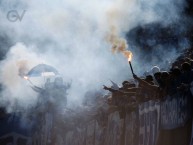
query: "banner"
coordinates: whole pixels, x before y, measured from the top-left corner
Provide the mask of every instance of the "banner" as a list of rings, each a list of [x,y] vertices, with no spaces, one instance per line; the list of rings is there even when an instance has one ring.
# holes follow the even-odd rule
[[[0,119],[0,145],[5,145],[9,144],[18,145],[47,145],[51,144],[64,145],[129,145],[156,145],[156,141],[159,133],[159,129],[166,130],[175,129],[179,132],[181,127],[186,124],[187,120],[192,117],[191,109],[192,101],[191,95],[187,93],[182,94],[176,94],[172,96],[167,96],[165,101],[160,102],[150,101],[139,104],[136,108],[132,110],[126,109],[126,117],[122,120],[118,111],[108,115],[108,119],[106,118],[107,114],[96,117],[92,120],[83,124],[79,125],[74,124],[69,127],[68,120],[66,121],[64,116],[60,115],[58,118],[54,117],[52,113],[46,113],[40,117],[36,120],[35,129],[33,129],[33,133],[31,135],[32,128],[26,129],[21,128],[21,118],[17,114],[7,115]],[[193,127],[192,129],[192,136],[191,140],[190,145],[193,145]],[[183,140],[188,142],[189,139],[185,139],[185,137],[191,137],[186,135]],[[172,131],[169,132],[173,134]]]
[[[75,140],[73,136],[73,131],[70,131],[66,133],[65,138],[65,145],[74,145],[73,142],[73,140]]]
[[[136,111],[130,112],[126,114],[126,121],[125,119],[126,123],[125,138],[125,145],[135,145],[139,144],[138,140],[139,142],[139,113],[137,108]]]
[[[107,130],[106,127],[102,126],[99,125],[97,121],[96,123],[95,138],[95,144],[93,145],[105,145],[105,138],[107,137],[106,130]]]
[[[75,134],[74,135],[77,140],[76,144],[74,145],[85,145],[86,143],[86,135],[85,137],[86,133],[86,128],[84,127],[82,128],[77,128]]]
[[[159,104],[158,102],[148,101],[150,102],[145,102],[139,105],[139,138],[139,145],[155,145],[157,136],[158,134],[159,116],[160,109]]]
[[[94,120],[92,121],[90,121],[87,126],[86,131],[86,144],[84,145],[94,145],[95,141],[95,135],[96,125],[96,121]]]
[[[123,127],[123,120],[121,120],[119,116],[119,112],[115,112],[115,113],[110,114],[108,120],[108,124],[107,133],[105,141],[105,145],[120,145],[121,137],[121,135]]]
[[[41,139],[39,135],[39,137],[41,141],[40,140],[41,144],[42,145],[46,145],[50,143],[49,141],[51,137],[52,133],[51,135],[52,131],[53,123],[53,115],[50,113],[46,113],[45,116],[44,120],[42,122],[41,131],[40,129],[41,135]]]
[[[62,138],[61,137],[61,141],[56,143],[58,144],[56,145],[85,145],[86,141],[86,128],[81,128],[81,129],[79,128],[74,129],[76,130],[70,131],[63,136],[65,137],[63,141],[62,142]],[[63,142],[65,143],[62,143]]]
[[[191,98],[190,94],[176,94],[172,96],[167,96],[166,100],[165,101],[161,103],[161,111],[160,109],[161,117],[161,129],[174,129],[183,126],[192,115],[191,112]]]

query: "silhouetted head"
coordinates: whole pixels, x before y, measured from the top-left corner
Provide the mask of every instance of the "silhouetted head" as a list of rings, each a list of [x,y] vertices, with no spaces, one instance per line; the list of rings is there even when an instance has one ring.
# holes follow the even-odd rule
[[[168,84],[170,81],[170,74],[168,72],[164,71],[161,73],[161,82],[163,86],[164,84],[164,86]]]
[[[173,68],[170,70],[170,72],[172,75],[177,77],[181,75],[181,71],[177,66]]]
[[[188,62],[184,62],[181,66],[182,71],[191,71],[191,66]]]
[[[123,81],[122,84],[123,87],[124,85],[129,83],[129,81]]]

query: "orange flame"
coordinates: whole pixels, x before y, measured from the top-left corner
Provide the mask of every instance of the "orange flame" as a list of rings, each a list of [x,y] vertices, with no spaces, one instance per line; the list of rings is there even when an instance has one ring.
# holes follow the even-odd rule
[[[128,61],[131,61],[133,56],[133,55],[131,51],[126,50],[123,52],[124,56],[128,58]]]

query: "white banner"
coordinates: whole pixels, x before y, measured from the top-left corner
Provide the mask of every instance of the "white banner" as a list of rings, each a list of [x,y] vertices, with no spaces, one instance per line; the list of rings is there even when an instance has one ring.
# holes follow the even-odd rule
[[[119,112],[115,112],[115,113],[109,115],[108,122],[107,136],[106,137],[105,145],[119,145],[120,143],[121,135],[122,131],[123,123],[120,118],[119,116]]]
[[[101,126],[96,122],[95,138],[95,144],[93,145],[105,145],[105,139],[107,135],[106,132],[106,127]]]
[[[94,145],[95,139],[95,135],[96,121],[94,120],[92,121],[90,121],[87,126],[86,133],[86,145]]]
[[[133,111],[135,112],[131,112],[126,115],[126,122],[125,137],[125,145],[137,145],[139,140],[139,116],[138,111]]]
[[[139,127],[140,125],[139,134],[139,145],[155,145],[157,136],[158,135],[159,117],[160,107],[159,103],[154,102],[152,101],[148,101],[150,102],[145,102],[139,105]]]

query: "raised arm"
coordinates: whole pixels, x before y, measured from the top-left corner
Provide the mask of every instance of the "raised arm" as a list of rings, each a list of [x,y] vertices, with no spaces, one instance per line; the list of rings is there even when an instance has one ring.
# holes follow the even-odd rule
[[[143,80],[136,75],[135,74],[133,75],[134,79],[136,79],[143,87],[154,90],[159,88],[157,87],[159,86],[153,85],[152,85],[149,83]]]

